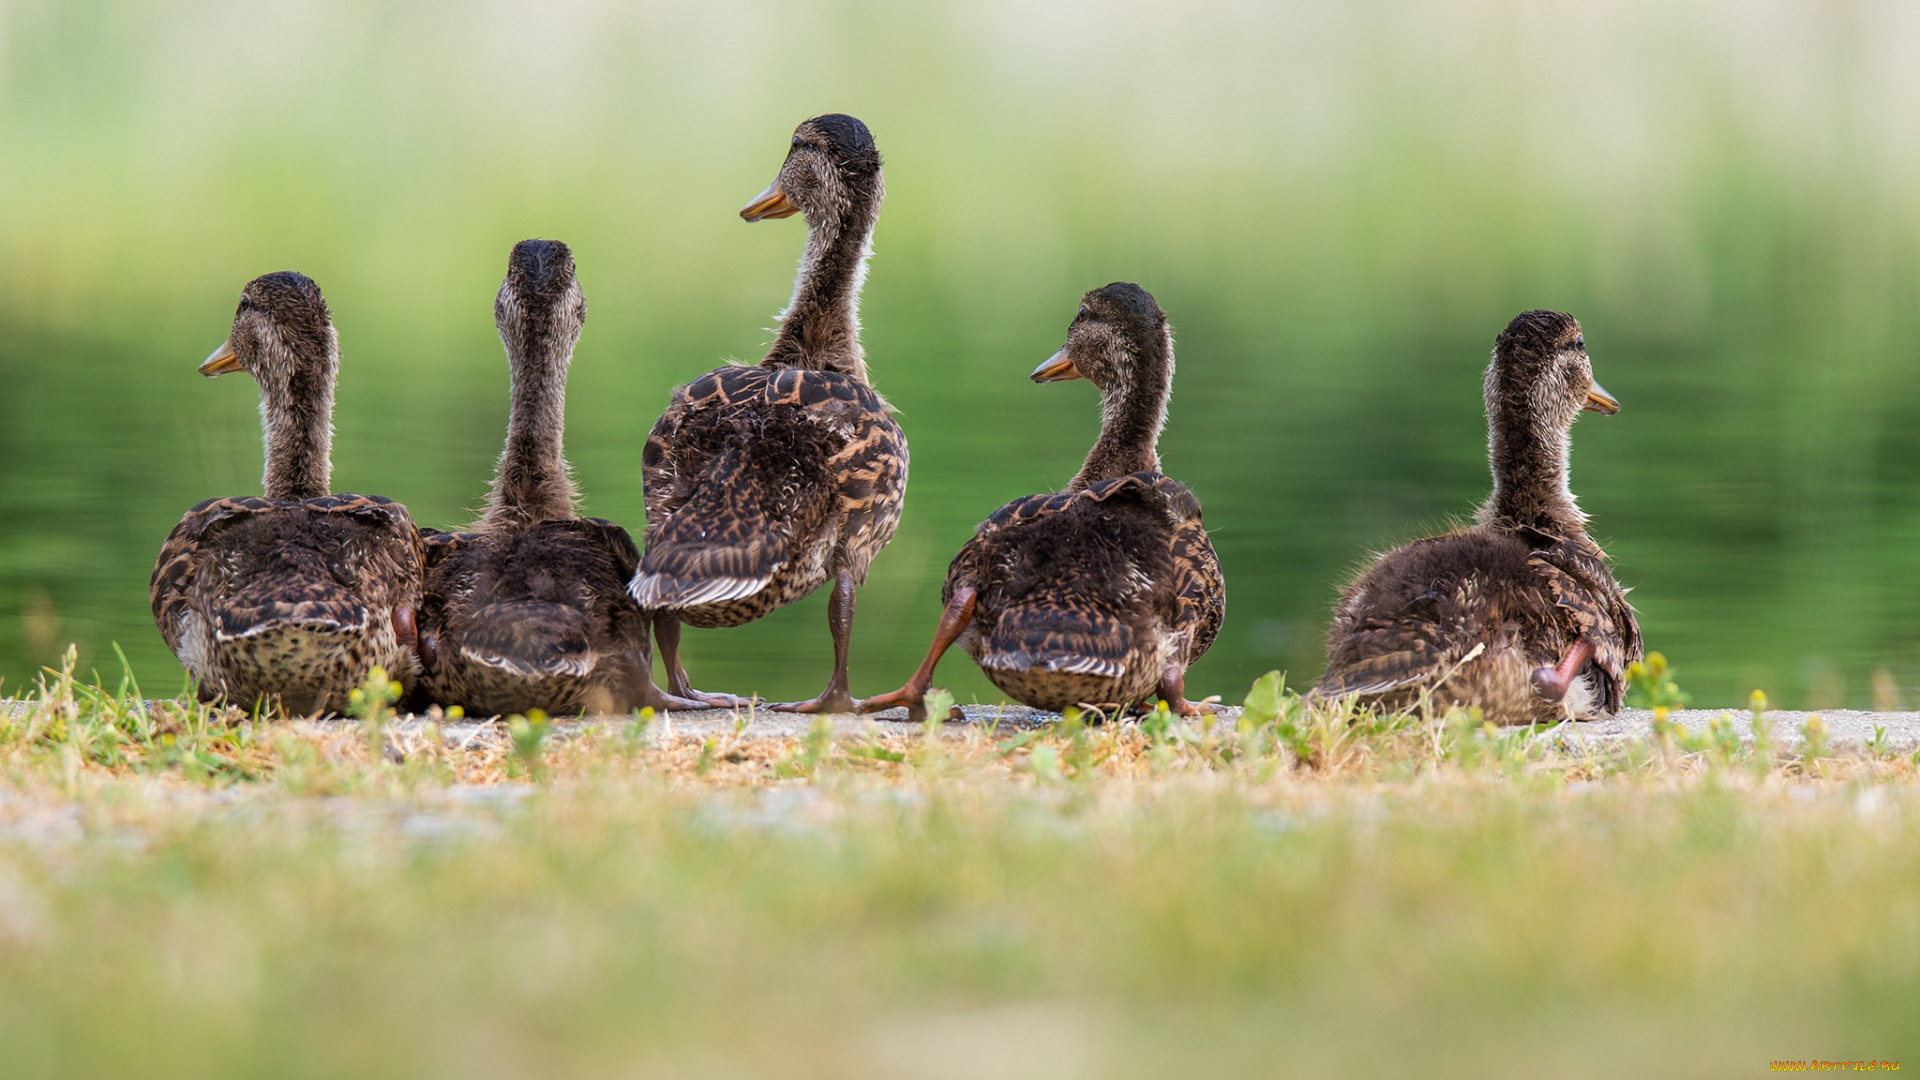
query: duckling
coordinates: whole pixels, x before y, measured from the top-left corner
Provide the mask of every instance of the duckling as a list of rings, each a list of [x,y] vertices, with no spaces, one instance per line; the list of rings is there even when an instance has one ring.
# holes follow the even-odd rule
[[[569,247],[557,241],[528,240],[515,245],[495,305],[496,323],[511,366],[511,401],[507,438],[483,516],[465,532],[424,531],[427,556],[425,599],[420,622],[427,697],[479,717],[528,712],[618,714],[642,707],[698,708],[701,704],[661,693],[652,681],[645,617],[624,589],[640,560],[629,533],[608,521],[578,517],[576,491],[563,450],[566,377],[585,319],[585,302]]]
[[[198,367],[208,378],[244,370],[260,385],[265,448],[264,496],[209,499],[190,509],[163,543],[150,584],[151,608],[161,636],[198,683],[200,700],[275,707],[296,715],[339,711],[376,664],[401,683],[413,682],[423,548],[405,506],[377,495],[331,494],[331,418],[339,358],[337,336],[320,289],[302,274],[282,271],[254,279],[244,288],[228,339]]]
[[[956,640],[998,688],[1024,704],[1053,711],[1084,704],[1105,710],[1134,705],[1155,692],[1176,712],[1190,715],[1203,709],[1185,698],[1184,672],[1212,646],[1224,616],[1225,592],[1222,571],[1202,522],[1200,504],[1186,487],[1161,473],[1156,441],[1164,424],[1174,367],[1172,337],[1165,315],[1149,292],[1131,283],[1115,283],[1085,294],[1063,348],[1031,374],[1041,383],[1086,378],[1101,392],[1102,428],[1080,471],[1062,493],[1030,496],[1007,503],[985,521],[952,561],[943,590],[944,610],[926,660],[903,688],[859,703],[862,712],[905,704],[914,719],[924,718],[924,701],[936,664]]]
[[[647,525],[645,554],[630,587],[635,600],[651,614],[670,693],[730,708],[748,699],[693,690],[679,657],[681,623],[710,628],[743,625],[833,582],[827,617],[836,659],[826,689],[815,699],[772,707],[801,712],[849,710],[848,652],[859,586],[898,525],[908,473],[908,445],[886,402],[871,388],[859,335],[858,303],[883,188],[880,156],[867,126],[852,117],[832,113],[799,124],[776,180],[740,212],[748,222],[804,214],[809,231],[792,300],[780,317],[777,338],[758,367],[725,365],[679,388],[647,439],[643,459]]]
[[[1571,315],[1538,309],[1520,314],[1498,337],[1484,383],[1493,489],[1470,527],[1403,546],[1376,560],[1347,587],[1333,614],[1327,670],[1312,696],[1322,699],[1353,697],[1392,708],[1408,707],[1426,693],[1438,705],[1478,706],[1495,723],[1510,724],[1611,717],[1622,705],[1624,669],[1643,655],[1636,619],[1568,486],[1569,431],[1581,410],[1615,414],[1620,404],[1594,381],[1581,327]]]

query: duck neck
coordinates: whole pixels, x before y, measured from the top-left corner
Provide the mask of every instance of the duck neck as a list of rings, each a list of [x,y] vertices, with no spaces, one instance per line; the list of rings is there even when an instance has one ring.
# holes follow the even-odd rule
[[[1070,491],[1084,490],[1094,483],[1137,472],[1160,472],[1156,441],[1165,421],[1173,371],[1170,343],[1164,340],[1148,345],[1133,365],[1115,365],[1119,371],[1132,371],[1132,378],[1102,392],[1102,424],[1100,434],[1080,470],[1069,486]]]
[[[1490,427],[1489,454],[1494,489],[1476,517],[1480,525],[1504,528],[1532,528],[1567,537],[1583,536],[1587,518],[1579,508],[1569,486],[1569,432],[1561,428],[1545,429],[1531,417],[1509,417],[1497,415]]]
[[[867,374],[861,342],[858,307],[871,249],[871,240],[883,192],[880,175],[875,174],[868,191],[858,191],[843,206],[808,221],[809,230],[793,297],[781,316],[778,335],[761,366],[835,371],[866,383]]]
[[[331,424],[338,359],[337,337],[329,326],[323,343],[316,343],[321,355],[295,358],[293,364],[270,366],[256,375],[262,388],[261,411],[264,435],[265,465],[263,484],[267,498],[293,500],[314,498],[331,493]]]
[[[566,376],[570,351],[550,346],[534,351],[509,344],[513,384],[507,438],[480,526],[483,530],[505,529],[576,516],[576,492],[564,454],[565,396]]]

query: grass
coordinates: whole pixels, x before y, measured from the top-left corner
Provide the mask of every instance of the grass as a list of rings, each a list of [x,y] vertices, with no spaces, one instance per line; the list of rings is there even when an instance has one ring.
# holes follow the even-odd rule
[[[1913,755],[1666,734],[1603,752],[1572,753],[1542,734],[1487,728],[1470,715],[1396,716],[1306,709],[1276,676],[1260,681],[1231,729],[1167,716],[1010,734],[963,723],[838,737],[824,724],[796,739],[676,734],[670,717],[562,726],[539,716],[477,730],[383,723],[378,744],[357,726],[265,721],[87,684],[65,668],[0,725],[0,1075],[17,1076],[1128,1076],[1420,1072],[1437,1075],[1753,1074],[1776,1060],[1900,1060],[1915,1048],[1920,959],[1920,808]]]

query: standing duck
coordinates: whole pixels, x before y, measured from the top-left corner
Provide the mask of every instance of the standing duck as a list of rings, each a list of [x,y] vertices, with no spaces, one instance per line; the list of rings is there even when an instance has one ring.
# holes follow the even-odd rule
[[[1101,392],[1102,430],[1078,474],[1062,493],[1029,496],[1006,504],[985,521],[952,561],[943,590],[944,610],[929,654],[904,688],[860,703],[861,712],[906,704],[913,719],[924,717],[924,699],[937,662],[956,640],[995,685],[1019,702],[1052,711],[1083,704],[1105,709],[1130,706],[1156,693],[1177,713],[1193,714],[1202,708],[1185,699],[1184,672],[1212,645],[1224,615],[1224,582],[1195,497],[1181,483],[1161,474],[1157,449],[1174,373],[1172,340],[1166,317],[1150,294],[1135,284],[1115,283],[1086,294],[1062,349],[1032,373],[1036,383],[1086,378]]]
[[[417,671],[415,612],[420,603],[422,546],[406,508],[380,496],[330,494],[331,415],[339,360],[337,338],[326,303],[314,282],[299,273],[283,272],[257,277],[243,291],[229,337],[198,369],[208,377],[244,370],[260,384],[265,447],[265,496],[205,500],[187,513],[164,542],[150,584],[151,609],[164,640],[195,679],[203,702],[222,698],[247,708],[260,703],[296,715],[340,711],[374,665],[383,666],[398,682],[411,683]]]
[[[777,337],[760,366],[723,366],[678,389],[646,441],[643,459],[647,515],[646,550],[630,593],[651,615],[671,693],[724,707],[745,703],[739,697],[693,691],[679,657],[681,623],[703,628],[741,626],[832,582],[828,618],[836,660],[825,691],[810,701],[772,706],[797,712],[851,710],[847,666],[856,590],[897,528],[908,474],[908,445],[887,404],[870,386],[859,336],[858,302],[883,189],[880,157],[868,128],[854,117],[834,114],[809,119],[797,128],[777,180],[740,212],[748,222],[804,214],[809,230],[792,301],[780,317]]]
[[[640,559],[627,531],[605,520],[577,517],[577,495],[562,448],[567,370],[585,319],[585,302],[569,247],[556,241],[528,240],[515,245],[495,306],[496,322],[511,368],[509,431],[484,514],[467,532],[424,531],[427,553],[426,592],[421,618],[421,650],[428,698],[478,717],[528,712],[618,714],[642,707],[700,707],[660,693],[652,681],[644,615],[624,590]]]
[[[1594,381],[1580,326],[1570,315],[1539,309],[1518,315],[1498,337],[1484,381],[1493,490],[1471,527],[1409,544],[1382,556],[1358,576],[1338,602],[1329,634],[1329,664],[1313,696],[1322,699],[1352,697],[1394,708],[1410,707],[1426,693],[1438,705],[1479,706],[1488,719],[1501,724],[1607,718],[1622,705],[1624,669],[1643,655],[1636,619],[1568,486],[1569,431],[1582,409],[1612,415],[1620,405]]]

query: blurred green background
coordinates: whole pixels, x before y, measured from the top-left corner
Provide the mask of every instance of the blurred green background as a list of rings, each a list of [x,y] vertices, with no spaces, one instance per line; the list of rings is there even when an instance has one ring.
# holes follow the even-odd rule
[[[160,539],[201,497],[259,491],[256,387],[192,373],[225,334],[240,285],[266,270],[301,269],[326,290],[342,337],[335,487],[402,498],[423,524],[458,524],[480,503],[503,432],[507,376],[489,310],[511,243],[542,235],[574,245],[591,310],[573,370],[568,446],[592,512],[641,530],[640,442],[673,387],[728,357],[757,359],[790,286],[801,222],[743,225],[734,211],[774,175],[794,123],[826,110],[862,116],[885,154],[888,189],[863,311],[874,382],[901,409],[914,454],[906,517],[860,598],[855,692],[888,690],[908,675],[932,629],[945,562],[977,521],[1008,498],[1065,484],[1097,428],[1090,386],[1031,386],[1025,374],[1058,345],[1081,291],[1121,278],[1145,284],[1173,318],[1180,366],[1162,457],[1203,501],[1230,583],[1227,627],[1187,685],[1235,701],[1260,671],[1318,674],[1328,603],[1360,558],[1467,513],[1487,489],[1479,379],[1493,336],[1517,310],[1554,306],[1582,318],[1599,377],[1626,408],[1577,428],[1573,481],[1658,647],[1703,704],[1733,704],[1757,686],[1788,706],[1920,702],[1920,12],[1900,3],[1621,2],[882,4],[320,3],[10,1],[0,11],[0,693],[18,692],[67,641],[110,676],[118,641],[151,694],[181,679],[149,619],[145,586]],[[830,662],[822,595],[742,630],[689,633],[689,663],[700,686],[786,697],[817,692]],[[993,691],[958,653],[940,671],[963,699]]]

